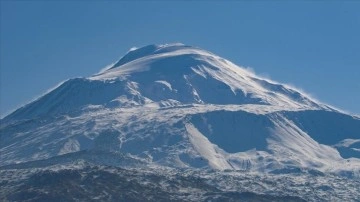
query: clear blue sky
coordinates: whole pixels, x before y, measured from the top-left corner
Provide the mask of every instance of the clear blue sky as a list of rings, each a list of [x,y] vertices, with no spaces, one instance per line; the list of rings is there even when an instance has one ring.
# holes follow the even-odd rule
[[[360,114],[360,3],[356,1],[340,2],[333,1],[297,2],[275,1],[268,3],[264,1],[254,2],[238,2],[234,1],[224,2],[210,1],[188,2],[184,1],[174,2],[158,2],[78,1],[1,1],[0,62],[1,73],[0,100],[0,112],[2,116],[6,113],[42,94],[49,88],[66,79],[81,76],[88,76],[98,72],[101,68],[119,59],[130,47],[173,42],[179,42],[204,48],[245,67],[252,67],[258,74],[267,76],[279,82],[289,83],[310,93],[317,99],[353,113]]]

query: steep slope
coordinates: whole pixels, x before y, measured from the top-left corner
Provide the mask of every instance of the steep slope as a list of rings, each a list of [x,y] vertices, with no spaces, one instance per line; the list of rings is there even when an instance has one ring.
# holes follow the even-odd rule
[[[0,165],[10,165],[15,163],[49,159],[61,155],[86,151],[106,153],[123,153],[150,166],[167,166],[181,168],[210,168],[220,170],[242,170],[264,172],[297,172],[304,169],[358,176],[360,171],[360,146],[360,118],[341,113],[312,99],[297,90],[281,84],[258,77],[251,72],[205,50],[181,44],[168,45],[152,45],[130,51],[109,69],[88,78],[70,79],[49,93],[17,110],[1,120]]]

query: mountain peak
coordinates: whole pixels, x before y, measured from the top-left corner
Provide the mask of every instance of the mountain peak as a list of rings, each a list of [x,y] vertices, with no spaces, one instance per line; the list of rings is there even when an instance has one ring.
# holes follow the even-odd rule
[[[170,44],[160,44],[162,45],[154,44],[148,45],[138,48],[132,48],[128,51],[126,55],[125,55],[117,62],[109,69],[115,68],[137,59],[151,55],[168,52],[189,48],[195,48],[181,43],[172,43]]]
[[[71,79],[65,82],[57,88],[40,98],[17,110],[4,119],[9,120],[18,120],[32,118],[39,116],[65,114],[74,110],[83,110],[94,105],[109,108],[150,104],[160,106],[175,106],[191,104],[245,105],[243,104],[264,105],[288,110],[309,109],[323,109],[327,106],[318,103],[295,89],[257,76],[246,69],[238,66],[225,59],[205,50],[178,43],[161,45],[150,45],[131,50],[114,65],[110,68],[100,73],[87,78]]]
[[[230,62],[210,52],[197,47],[187,45],[180,43],[171,43],[173,44],[153,45],[149,45],[139,48],[132,48],[118,61],[108,69],[90,77],[93,80],[111,80],[115,78],[121,78],[128,75],[147,71],[162,73],[166,72],[172,74],[185,74],[199,67],[209,68],[214,69],[225,68],[224,71],[228,71],[229,68],[234,69],[244,75],[248,75],[252,73],[238,67]]]

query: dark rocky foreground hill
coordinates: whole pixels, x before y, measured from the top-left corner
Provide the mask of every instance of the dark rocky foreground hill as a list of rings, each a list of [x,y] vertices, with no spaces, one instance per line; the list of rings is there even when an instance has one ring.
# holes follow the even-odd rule
[[[358,201],[359,181],[337,176],[331,176],[316,172],[260,175],[253,173],[228,171],[224,172],[197,170],[182,170],[157,168],[151,169],[140,168],[136,169],[126,169],[110,166],[98,166],[80,161],[75,165],[69,166],[54,166],[45,169],[35,168],[14,169],[8,168],[0,170],[0,184],[1,188],[0,195],[1,201],[75,201],[204,201],[282,201],[286,202],[297,201],[337,201],[341,198],[347,201]]]

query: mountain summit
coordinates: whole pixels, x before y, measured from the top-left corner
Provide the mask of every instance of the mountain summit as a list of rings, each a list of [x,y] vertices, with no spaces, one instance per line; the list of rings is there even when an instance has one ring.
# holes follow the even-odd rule
[[[96,80],[113,80],[116,78],[120,80],[130,80],[138,84],[140,93],[152,101],[156,101],[172,99],[182,103],[221,104],[259,104],[284,106],[297,108],[298,107],[321,108],[326,106],[320,105],[293,89],[258,77],[251,72],[239,67],[228,61],[214,54],[199,48],[188,46],[181,44],[171,44],[167,45],[152,45],[130,51],[114,65],[106,71],[89,79]],[[273,91],[277,91],[276,95]]]
[[[92,105],[108,107],[119,107],[152,104],[171,106],[186,104],[214,104],[227,105],[254,104],[280,107],[284,109],[331,109],[325,105],[316,102],[294,89],[259,77],[247,70],[239,67],[228,61],[216,55],[202,49],[180,44],[170,44],[168,45],[151,45],[136,49],[129,52],[117,62],[107,70],[88,78],[77,78],[68,80],[54,90],[35,101],[19,109],[3,120],[10,120],[27,119],[45,115],[63,114]]]
[[[168,44],[166,45],[151,45],[129,51],[125,56],[106,70],[87,78],[69,79],[47,94],[13,112],[1,121],[0,166],[6,166],[39,162],[46,164],[66,155],[73,161],[90,153],[93,159],[98,155],[100,164],[118,165],[118,158],[112,154],[122,154],[133,160],[122,161],[121,165],[131,166],[133,161],[144,166],[161,166],[177,168],[199,168],[221,170],[242,170],[258,172],[285,172],[298,169],[312,170],[331,173],[350,173],[355,176],[359,176],[360,166],[360,119],[340,112],[324,104],[318,102],[291,87],[265,79],[210,52],[194,47],[181,44]]]

